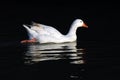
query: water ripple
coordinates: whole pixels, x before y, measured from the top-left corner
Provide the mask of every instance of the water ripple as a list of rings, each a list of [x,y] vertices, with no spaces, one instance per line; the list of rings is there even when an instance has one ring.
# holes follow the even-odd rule
[[[32,44],[28,45],[28,48],[26,52],[25,53],[25,58],[24,56],[25,64],[32,64],[43,61],[58,60],[70,60],[70,64],[84,64],[83,55],[84,53],[85,55],[85,49],[79,48],[81,49],[76,48],[76,42],[73,42],[71,43],[54,44]]]

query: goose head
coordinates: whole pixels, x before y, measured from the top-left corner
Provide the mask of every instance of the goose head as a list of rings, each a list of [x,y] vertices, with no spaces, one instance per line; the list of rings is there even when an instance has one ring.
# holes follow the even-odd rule
[[[73,23],[74,26],[79,27],[83,27],[88,28],[88,27],[84,22],[84,21],[80,19],[76,19]]]

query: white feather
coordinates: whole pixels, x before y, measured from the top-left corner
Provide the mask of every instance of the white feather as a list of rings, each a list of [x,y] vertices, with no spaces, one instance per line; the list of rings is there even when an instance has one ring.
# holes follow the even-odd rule
[[[73,22],[68,33],[69,34],[64,35],[62,34],[56,29],[54,27],[42,24],[36,23],[38,25],[31,25],[31,28],[26,27],[28,26],[23,25],[27,30],[30,36],[28,37],[36,38],[39,43],[56,43],[71,42],[76,41],[77,36],[76,35],[76,31],[78,27],[82,27],[84,23],[81,19],[77,19],[74,21]]]

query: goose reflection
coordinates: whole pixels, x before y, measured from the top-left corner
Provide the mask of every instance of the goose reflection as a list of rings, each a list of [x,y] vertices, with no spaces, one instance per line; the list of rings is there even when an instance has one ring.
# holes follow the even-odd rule
[[[47,44],[30,44],[28,45],[28,49],[25,53],[25,59],[24,57],[25,61],[25,64],[31,64],[36,63],[42,61],[57,60],[63,60],[61,59],[66,60],[70,60],[70,64],[82,64],[84,63],[83,56],[81,56],[85,53],[85,49],[79,48],[81,49],[77,49],[76,46],[76,42],[71,42],[73,43],[68,43],[52,44],[53,43],[49,44],[51,43]]]

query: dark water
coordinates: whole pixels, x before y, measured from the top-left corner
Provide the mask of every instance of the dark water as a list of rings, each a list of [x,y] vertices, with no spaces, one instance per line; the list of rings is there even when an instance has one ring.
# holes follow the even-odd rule
[[[23,2],[19,1],[12,1],[1,3],[0,8],[0,44],[0,80],[14,80],[12,79],[19,80],[46,80],[120,80],[120,39],[120,35],[119,17],[119,5],[114,3],[115,1],[111,3],[107,2],[103,2],[91,3],[87,1],[79,3],[72,1],[72,4],[67,1],[67,3],[61,2],[55,2],[55,4],[50,1],[52,3],[46,3],[33,1],[31,2],[30,0],[26,2],[25,0]],[[83,19],[84,21],[89,27],[87,30],[82,28],[77,31],[78,41],[77,43],[52,44],[20,44],[18,40],[27,39],[27,33],[23,26],[21,25],[26,24],[31,24],[32,21],[52,26],[54,27],[62,33],[65,34],[67,33],[72,22],[72,21],[77,18]]]
[[[30,79],[49,80],[59,80],[57,79],[64,80],[118,80],[120,73],[120,62],[119,58],[120,58],[119,54],[120,50],[119,48],[120,42],[118,41],[83,41],[75,43],[76,42],[71,43],[57,44],[20,44],[20,43],[16,41],[16,42],[6,42],[1,43],[0,50],[0,75],[1,80],[6,79],[21,79],[21,80],[25,79],[29,80]]]

